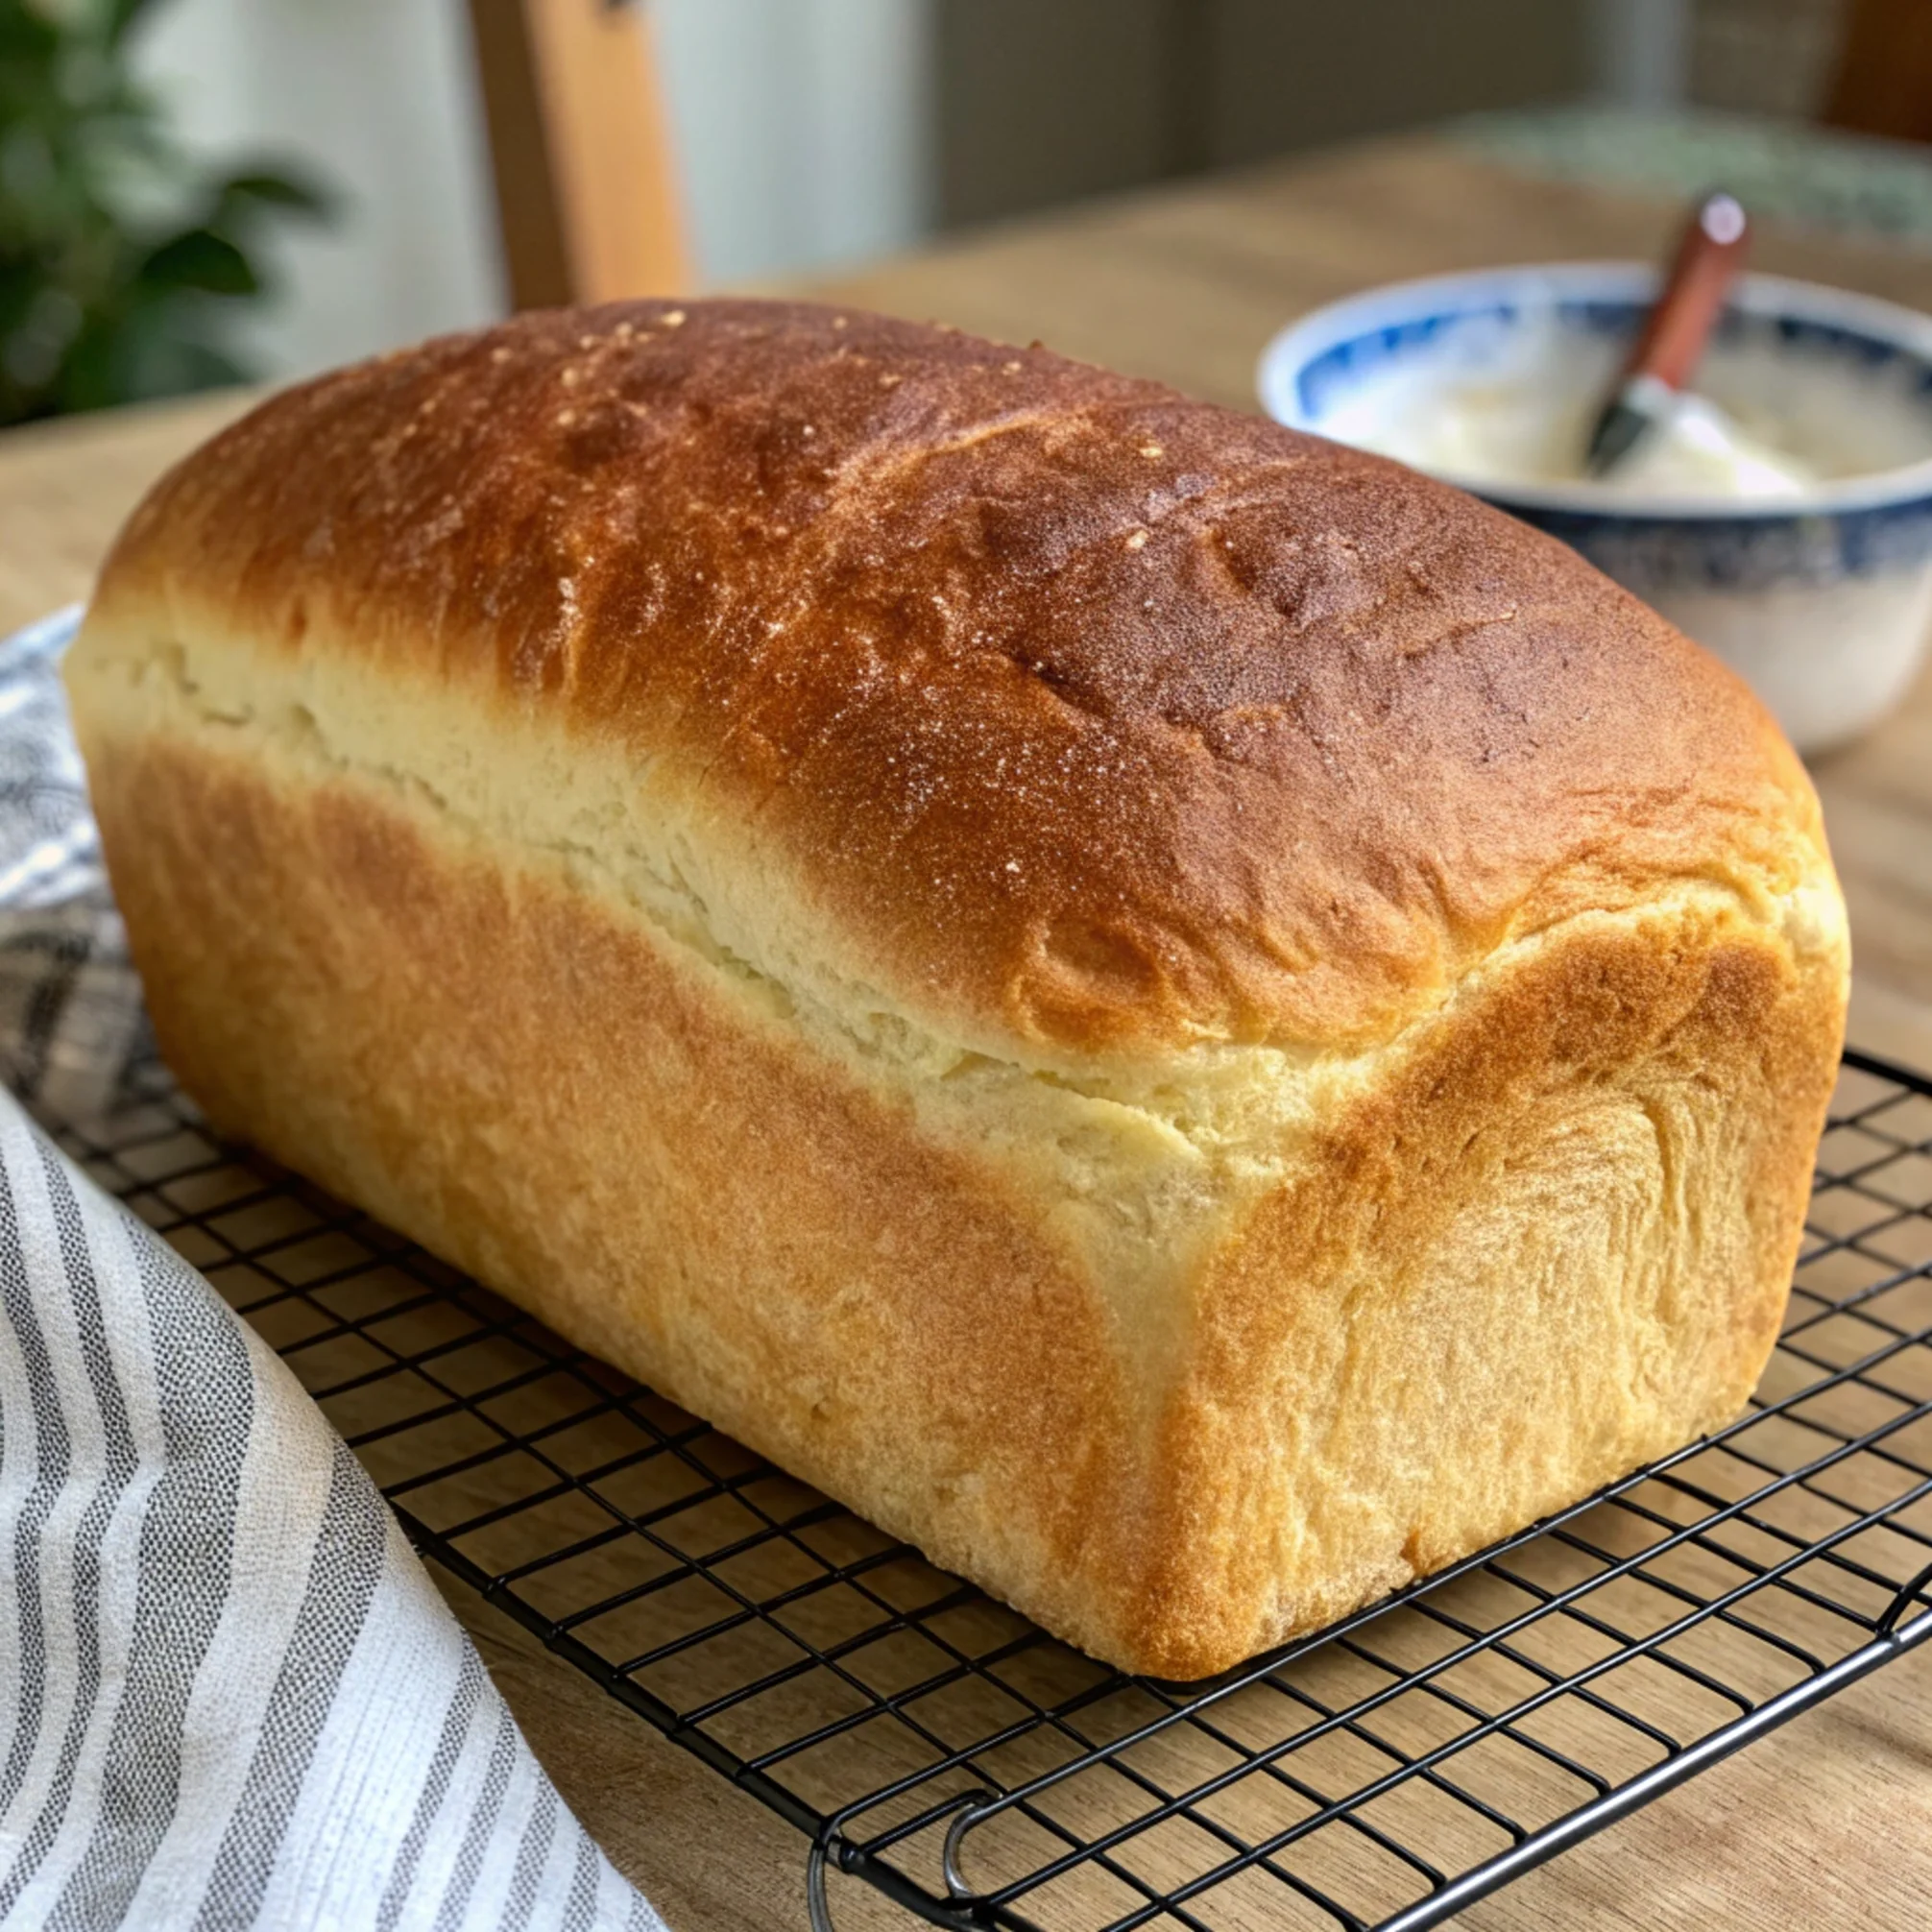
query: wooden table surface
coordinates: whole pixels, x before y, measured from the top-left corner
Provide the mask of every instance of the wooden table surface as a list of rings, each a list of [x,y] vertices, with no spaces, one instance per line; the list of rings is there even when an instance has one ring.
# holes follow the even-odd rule
[[[1421,135],[1054,215],[823,284],[830,299],[954,324],[1148,374],[1234,406],[1251,407],[1253,364],[1265,340],[1284,320],[1323,301],[1383,280],[1499,261],[1658,254],[1678,214],[1672,207],[1516,176]],[[1917,1932],[1932,1925],[1932,1671],[1922,1654],[1878,1676],[1464,1915],[1462,1924],[1499,1931],[1852,1926]],[[677,1932],[765,1932],[803,1925],[804,1841],[748,1797],[618,1708],[499,1615],[452,1585],[449,1594],[563,1792],[619,1865],[644,1884]],[[1889,723],[1815,768],[1851,911],[1856,959],[1853,1039],[1932,1068],[1932,676]],[[152,477],[242,406],[228,396],[0,435],[0,631],[83,595],[115,526]],[[1932,254],[1774,229],[1760,237],[1759,266],[1866,290],[1932,310]],[[885,1927],[912,1922],[865,1888],[833,1878],[833,1909],[841,1926]]]

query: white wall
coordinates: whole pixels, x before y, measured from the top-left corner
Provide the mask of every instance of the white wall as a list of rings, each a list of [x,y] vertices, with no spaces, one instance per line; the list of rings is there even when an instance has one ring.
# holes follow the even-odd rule
[[[269,374],[300,374],[491,317],[501,304],[494,209],[463,0],[169,0],[144,31],[142,64],[194,147],[224,157],[267,153],[302,162],[340,190],[346,205],[331,230],[290,229],[278,254],[288,282],[284,298],[249,326],[247,347]],[[707,282],[746,280],[883,253],[914,241],[930,223],[929,0],[655,0],[663,61],[701,274]]]
[[[915,242],[932,219],[931,7],[927,0],[657,0],[659,44],[702,274],[711,282],[740,281],[890,253]]]

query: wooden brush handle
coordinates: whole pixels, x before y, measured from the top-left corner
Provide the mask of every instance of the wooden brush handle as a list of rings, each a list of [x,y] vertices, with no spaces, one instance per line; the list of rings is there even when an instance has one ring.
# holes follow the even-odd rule
[[[1727,193],[1712,193],[1700,204],[1687,226],[1663,290],[1623,371],[1623,383],[1650,376],[1678,391],[1688,384],[1749,248],[1749,226],[1743,207]]]

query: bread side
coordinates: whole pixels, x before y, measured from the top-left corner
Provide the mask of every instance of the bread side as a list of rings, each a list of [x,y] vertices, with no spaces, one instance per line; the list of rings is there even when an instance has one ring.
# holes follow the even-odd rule
[[[1634,907],[1586,910],[1499,949],[1398,1033],[1363,1051],[1223,1046],[1056,1072],[935,1031],[907,1001],[772,972],[691,884],[707,826],[689,794],[605,741],[431,678],[382,669],[325,629],[294,656],[205,604],[125,600],[91,619],[68,672],[110,862],[166,1053],[211,1113],[1074,1640],[1117,1662],[1184,1678],[1209,1672],[1477,1547],[1736,1413],[1775,1332],[1843,1007],[1843,917],[1822,858],[1781,894],[1692,878]],[[775,923],[809,916],[776,881]]]

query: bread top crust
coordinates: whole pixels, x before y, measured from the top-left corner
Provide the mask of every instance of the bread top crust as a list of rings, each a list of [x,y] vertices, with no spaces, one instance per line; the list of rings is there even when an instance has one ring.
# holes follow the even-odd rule
[[[1810,782],[1769,717],[1737,679],[1557,542],[1394,464],[1055,356],[911,324],[813,306],[722,301],[537,313],[327,375],[274,398],[165,476],[132,519],[103,573],[96,614],[132,628],[205,613],[272,650],[364,652],[402,678],[615,740],[754,875],[785,881],[839,975],[967,1039],[1086,1059],[1162,1055],[1203,1042],[1356,1051],[1399,1031],[1501,944],[1582,910],[1636,906],[1685,878],[1724,886],[1761,911],[1828,867]]]

